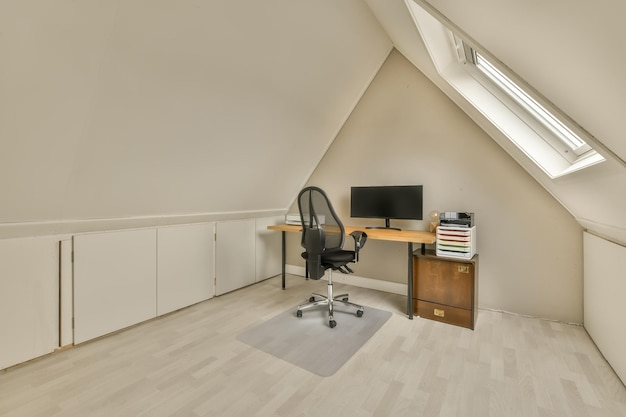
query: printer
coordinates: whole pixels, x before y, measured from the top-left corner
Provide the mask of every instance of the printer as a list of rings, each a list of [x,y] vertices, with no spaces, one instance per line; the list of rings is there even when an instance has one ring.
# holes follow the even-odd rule
[[[474,226],[474,213],[464,212],[441,212],[440,215],[440,225],[442,226],[465,227],[470,228]]]

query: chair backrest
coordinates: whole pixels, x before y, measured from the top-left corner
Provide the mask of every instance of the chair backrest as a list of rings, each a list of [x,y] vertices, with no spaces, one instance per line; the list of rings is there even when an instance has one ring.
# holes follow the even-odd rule
[[[345,235],[345,230],[343,225],[333,208],[325,192],[321,189],[317,187],[311,186],[303,189],[298,196],[298,203],[303,229],[301,245],[307,249],[307,234],[313,234],[318,235],[321,228],[324,241],[321,250],[342,249]]]
[[[342,249],[345,232],[344,227],[335,212],[325,192],[317,187],[305,187],[298,196],[298,203],[302,225],[302,234],[301,245],[306,249],[303,255],[307,260],[307,264],[309,277],[313,279],[320,279],[329,265],[322,262],[322,255],[325,251],[335,249]]]

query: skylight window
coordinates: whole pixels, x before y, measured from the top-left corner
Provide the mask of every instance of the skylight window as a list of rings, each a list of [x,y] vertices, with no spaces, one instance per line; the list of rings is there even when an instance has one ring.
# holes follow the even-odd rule
[[[529,160],[551,178],[557,178],[605,161],[604,157],[590,145],[599,146],[589,134],[502,64],[487,51],[452,22],[424,0],[404,0],[408,8],[439,76],[464,99],[459,105],[500,145],[530,171]],[[441,84],[442,91],[448,90]]]
[[[479,53],[472,49],[472,58],[473,62],[479,70],[532,115],[547,128],[567,146],[578,155],[580,155],[591,148],[583,140],[526,92],[511,80]]]

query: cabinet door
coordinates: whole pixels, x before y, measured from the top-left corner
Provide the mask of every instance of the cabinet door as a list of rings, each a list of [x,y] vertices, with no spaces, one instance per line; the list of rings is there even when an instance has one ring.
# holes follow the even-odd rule
[[[215,263],[216,274],[215,289],[215,294],[220,295],[251,284],[255,282],[255,219],[247,219],[245,220],[219,222],[216,224]]]
[[[417,259],[417,270],[414,297],[422,300],[465,309],[472,309],[472,304],[474,281],[474,265],[470,263],[459,262],[423,257]]]
[[[164,227],[158,228],[158,238],[157,301],[157,315],[162,315],[214,297],[214,223]]]
[[[73,237],[74,261],[74,342],[79,343],[147,320],[156,316],[156,229],[144,229],[79,235]]]
[[[0,370],[5,368],[50,353],[59,346],[59,329],[58,240],[50,237],[32,238],[0,239]]]

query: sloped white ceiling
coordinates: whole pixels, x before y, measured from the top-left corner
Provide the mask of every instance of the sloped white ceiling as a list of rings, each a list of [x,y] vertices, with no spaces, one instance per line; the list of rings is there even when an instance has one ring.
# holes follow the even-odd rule
[[[626,106],[626,83],[621,70],[626,64],[626,50],[619,45],[626,36],[626,27],[619,22],[626,9],[626,4],[618,0],[611,0],[600,3],[559,0],[546,3],[511,1],[496,2],[485,0],[462,2],[446,0],[428,0],[429,3],[589,132],[610,151],[606,162],[552,181],[518,150],[508,150],[515,159],[563,205],[585,228],[619,242],[626,243],[626,169],[623,162],[626,158],[626,143],[623,139],[622,113]],[[365,0],[384,27],[396,47],[492,136],[500,134],[483,116],[439,77],[403,0]]]
[[[80,220],[285,210],[310,175],[393,46],[398,49],[492,135],[484,119],[439,81],[403,0],[324,0],[308,2],[281,0],[266,2],[213,0],[149,1],[8,0],[0,3],[0,228],[13,224],[68,223]],[[620,70],[626,65],[626,50],[620,46],[626,31],[620,20],[626,10],[626,4],[620,1],[573,3],[563,0],[545,3],[431,0],[433,5],[598,139],[619,158],[626,159],[621,113],[626,106],[626,85]],[[513,152],[512,156],[588,229],[626,243],[626,170],[618,159],[554,181],[545,177],[533,164]]]
[[[367,6],[360,0],[287,1],[143,0],[128,1],[12,0],[0,2],[0,194],[0,224],[174,215],[183,214],[285,209],[313,170],[389,52],[392,44]]]

